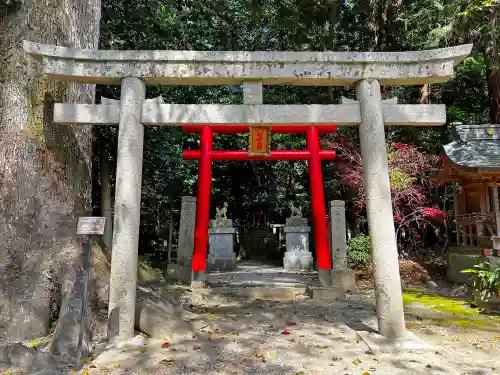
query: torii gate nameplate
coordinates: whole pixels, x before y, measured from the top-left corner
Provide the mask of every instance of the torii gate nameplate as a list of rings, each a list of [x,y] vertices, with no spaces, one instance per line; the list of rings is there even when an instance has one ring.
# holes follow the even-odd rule
[[[270,156],[271,132],[270,127],[250,126],[249,129],[249,156]]]

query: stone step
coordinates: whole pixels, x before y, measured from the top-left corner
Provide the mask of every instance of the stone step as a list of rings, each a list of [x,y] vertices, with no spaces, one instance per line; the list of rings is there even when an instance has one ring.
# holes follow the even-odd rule
[[[285,286],[279,287],[266,285],[264,286],[222,286],[212,287],[211,292],[224,295],[231,295],[243,297],[268,298],[292,298],[299,295],[304,295],[306,292],[306,286],[297,287]]]
[[[309,285],[306,289],[306,293],[308,294],[311,299],[326,301],[339,300],[346,300],[347,297],[344,289],[340,287],[332,286],[327,287],[319,286],[313,286]]]

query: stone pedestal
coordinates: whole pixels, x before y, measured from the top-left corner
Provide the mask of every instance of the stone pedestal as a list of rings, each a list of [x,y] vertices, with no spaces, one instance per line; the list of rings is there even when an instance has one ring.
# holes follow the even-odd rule
[[[341,200],[330,201],[330,248],[332,256],[333,271],[332,274],[332,284],[333,286],[342,288],[345,292],[356,292],[356,287],[355,276],[354,271],[348,268],[347,263],[347,248],[346,229],[345,206],[345,202]]]
[[[314,264],[312,254],[309,250],[309,233],[311,229],[307,224],[307,218],[287,218],[284,230],[286,238],[286,251],[283,259],[284,269],[289,270],[311,270],[314,268]]]
[[[234,248],[234,240],[235,230],[232,226],[232,220],[228,219],[218,219],[210,221],[209,230],[209,252],[207,262],[207,269],[211,271],[228,271],[236,269],[236,256],[233,250]]]

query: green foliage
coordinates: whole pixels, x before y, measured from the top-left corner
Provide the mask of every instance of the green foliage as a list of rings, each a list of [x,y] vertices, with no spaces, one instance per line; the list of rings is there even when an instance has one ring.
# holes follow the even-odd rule
[[[358,266],[366,264],[370,262],[371,258],[371,241],[370,237],[364,234],[360,234],[348,241],[347,248],[348,246],[347,255],[347,261],[349,266]]]
[[[396,168],[397,169],[390,169],[389,171],[390,185],[392,189],[404,189],[406,188],[415,182],[416,178],[408,176],[405,172],[401,170]]]
[[[484,46],[482,36],[491,31],[489,10],[492,0],[460,0],[452,2],[443,0],[397,1],[367,1],[245,0],[140,0],[132,1],[102,0],[102,9],[100,49],[246,50],[251,51],[265,50],[300,51],[309,50],[364,51],[368,50],[395,51],[442,47],[465,41],[481,41],[480,46]],[[182,160],[182,149],[199,149],[199,134],[188,134],[171,127],[147,128],[145,132],[145,141],[141,219],[141,252],[156,252],[167,235],[170,205],[179,210],[181,195],[196,195],[198,162]],[[229,215],[237,225],[250,219],[252,210],[260,207],[277,222],[283,222],[288,212],[286,201],[293,198],[302,202],[305,217],[310,214],[310,202],[307,163],[303,161],[255,162],[214,162],[211,202],[211,216],[222,201],[229,201]],[[484,49],[478,47],[473,56],[459,66],[453,79],[443,84],[430,85],[430,102],[446,104],[449,122],[480,123],[488,120],[488,89],[486,83]],[[148,86],[147,97],[162,95],[166,103],[205,104],[242,104],[242,86],[171,86]],[[324,104],[337,103],[341,96],[354,97],[354,89],[349,87],[308,87],[270,86],[264,88],[264,104]],[[448,128],[386,127],[387,139],[391,142],[401,142],[413,145],[430,154],[440,154],[442,144],[448,142],[451,136]],[[356,190],[343,187],[334,168],[328,168],[328,162],[324,162],[325,201],[336,199],[348,200],[357,194]],[[214,149],[245,150],[248,146],[248,135],[214,135]],[[396,96],[400,103],[418,103],[421,99],[420,86],[393,86],[386,89],[389,97]],[[271,149],[305,149],[305,140],[303,135],[274,134]],[[113,165],[116,160],[116,128],[107,127],[98,138],[101,144],[109,144],[113,186],[115,173]],[[394,190],[410,184],[409,178],[396,169],[391,172],[391,184]],[[119,87],[101,86],[97,89],[105,96],[120,99]],[[174,229],[178,226],[178,213],[174,214]],[[340,129],[353,134],[357,137],[357,130]]]
[[[471,280],[473,281],[474,289],[478,294],[481,300],[486,301],[492,296],[496,296],[500,295],[500,267],[491,267],[488,262],[482,262],[481,264],[475,265],[473,269],[467,269],[460,271],[463,273],[467,273],[471,274]]]

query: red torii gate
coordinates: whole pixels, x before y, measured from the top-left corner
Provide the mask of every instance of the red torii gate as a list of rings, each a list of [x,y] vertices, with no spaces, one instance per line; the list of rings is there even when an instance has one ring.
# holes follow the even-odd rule
[[[269,137],[265,142],[270,141],[269,130],[273,133],[283,133],[306,134],[307,150],[287,150],[271,151],[266,155],[256,155],[244,150],[212,150],[214,133],[249,133],[250,127],[246,125],[223,126],[211,125],[202,126],[183,126],[183,131],[190,133],[200,133],[200,150],[184,150],[183,155],[183,160],[199,160],[198,189],[197,193],[194,246],[192,261],[192,280],[205,282],[206,276],[206,271],[209,213],[212,172],[212,161],[223,160],[308,160],[312,208],[313,225],[319,281],[324,285],[331,285],[331,258],[328,241],[328,234],[321,164],[321,160],[334,160],[337,153],[333,150],[320,150],[319,133],[331,133],[336,131],[337,125],[321,126],[274,126],[267,129],[265,137]]]

